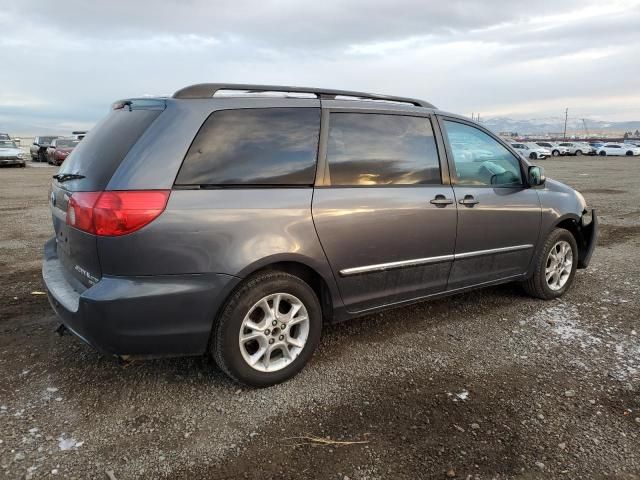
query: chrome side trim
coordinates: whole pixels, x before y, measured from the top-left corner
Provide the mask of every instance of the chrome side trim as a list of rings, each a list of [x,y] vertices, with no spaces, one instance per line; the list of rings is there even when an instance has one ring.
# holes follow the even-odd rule
[[[454,259],[454,254],[446,255],[416,259],[379,264],[356,267],[340,270],[340,275],[345,276],[360,274],[399,268],[444,262],[445,261],[450,261]]]
[[[497,248],[477,251],[467,252],[455,254],[455,259],[460,259],[493,254],[496,253],[505,253],[514,251],[530,249],[535,246],[531,244],[527,244],[525,245],[518,245],[514,246]]]
[[[339,272],[341,276],[345,276],[382,271],[399,268],[409,267],[437,263],[459,259],[464,259],[479,256],[489,255],[499,253],[505,253],[522,250],[530,249],[534,247],[531,243],[524,245],[520,245],[468,252],[446,255],[399,261],[344,269]]]

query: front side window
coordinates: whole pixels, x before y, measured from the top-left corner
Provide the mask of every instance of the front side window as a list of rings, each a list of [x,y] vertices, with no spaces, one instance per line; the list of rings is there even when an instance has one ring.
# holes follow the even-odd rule
[[[522,184],[522,176],[519,161],[509,150],[489,135],[475,127],[461,123],[445,120],[444,125],[452,151],[458,185],[499,186],[513,186]]]
[[[315,178],[316,162],[320,123],[320,108],[277,108],[222,110],[213,113],[204,123],[188,151],[176,181],[176,185],[312,185]]]
[[[439,184],[441,180],[438,154],[431,123],[429,118],[384,114],[338,113],[330,113],[327,155],[327,160],[331,185],[350,186],[403,185]]]

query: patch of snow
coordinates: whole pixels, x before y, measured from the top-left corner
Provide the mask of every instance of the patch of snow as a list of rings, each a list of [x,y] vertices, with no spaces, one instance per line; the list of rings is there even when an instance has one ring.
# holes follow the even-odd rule
[[[80,447],[84,444],[84,441],[77,442],[74,438],[65,438],[63,433],[58,439],[59,441],[59,446],[60,450],[66,451],[67,450],[76,449]]]

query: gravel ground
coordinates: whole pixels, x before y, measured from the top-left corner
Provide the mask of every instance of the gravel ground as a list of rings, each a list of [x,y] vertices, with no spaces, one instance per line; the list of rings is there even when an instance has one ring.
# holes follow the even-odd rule
[[[7,478],[118,478],[214,479],[231,478],[413,479],[418,478],[640,478],[640,189],[640,158],[584,157],[543,161],[548,175],[578,188],[601,215],[601,237],[590,268],[578,272],[573,289],[561,300],[546,302],[530,299],[512,284],[394,310],[325,329],[320,349],[302,374],[285,384],[262,390],[244,390],[228,381],[207,358],[187,358],[124,364],[101,356],[72,336],[58,337],[53,331],[58,324],[43,295],[39,271],[42,243],[52,234],[47,206],[50,167],[0,170],[0,437],[0,474]]]

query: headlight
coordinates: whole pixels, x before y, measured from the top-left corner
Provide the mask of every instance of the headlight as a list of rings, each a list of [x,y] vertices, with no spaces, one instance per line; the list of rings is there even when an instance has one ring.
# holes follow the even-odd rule
[[[24,153],[21,152],[17,154],[17,158],[22,159],[24,157]]]

